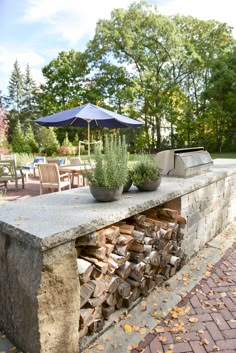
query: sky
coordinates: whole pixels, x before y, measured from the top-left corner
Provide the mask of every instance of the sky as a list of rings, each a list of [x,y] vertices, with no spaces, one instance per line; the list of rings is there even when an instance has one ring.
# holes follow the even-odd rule
[[[0,89],[4,95],[8,93],[8,84],[15,60],[17,59],[23,72],[24,72],[27,64],[29,64],[33,78],[38,84],[43,82],[42,68],[50,63],[52,59],[56,58],[59,52],[73,49],[82,51],[85,50],[87,42],[92,39],[95,32],[96,24],[99,19],[109,19],[113,9],[118,8],[122,8],[127,9],[134,0],[0,0]],[[232,27],[234,36],[236,39],[236,18],[234,8],[235,0],[148,0],[148,2],[157,5],[159,13],[167,16],[175,14],[188,15],[205,20],[213,19],[226,23]]]

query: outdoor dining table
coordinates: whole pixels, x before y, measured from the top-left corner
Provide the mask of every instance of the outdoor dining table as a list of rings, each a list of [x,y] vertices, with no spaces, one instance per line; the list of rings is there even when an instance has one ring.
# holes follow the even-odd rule
[[[73,176],[77,176],[79,179],[79,176],[82,176],[83,178],[83,186],[85,186],[85,179],[83,176],[82,172],[85,170],[90,171],[94,168],[93,165],[89,164],[81,164],[77,165],[64,165],[59,167],[60,174],[61,173],[71,173],[72,175],[72,187],[74,186],[73,184],[73,180],[74,180]]]

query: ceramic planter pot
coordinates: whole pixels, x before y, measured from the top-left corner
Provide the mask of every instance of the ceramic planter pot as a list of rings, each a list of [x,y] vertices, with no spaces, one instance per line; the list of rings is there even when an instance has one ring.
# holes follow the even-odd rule
[[[154,191],[160,186],[161,180],[161,176],[159,179],[152,181],[146,181],[141,184],[137,185],[136,185],[139,190],[142,191]]]
[[[129,177],[123,188],[123,192],[128,192],[128,191],[132,185],[132,181],[131,177]]]
[[[97,201],[104,202],[118,201],[121,198],[123,190],[123,186],[115,188],[98,187],[90,185],[90,191],[92,195]]]

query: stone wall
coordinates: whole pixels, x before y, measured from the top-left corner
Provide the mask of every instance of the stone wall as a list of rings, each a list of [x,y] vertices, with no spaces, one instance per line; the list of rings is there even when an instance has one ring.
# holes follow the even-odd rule
[[[211,239],[231,222],[236,214],[236,163],[226,162],[220,164],[212,171],[203,175],[187,179],[177,178],[163,178],[161,186],[154,192],[139,192],[134,188],[119,201],[107,204],[99,204],[94,201],[89,192],[89,188],[78,188],[58,193],[54,193],[14,203],[10,202],[0,206],[0,329],[5,332],[9,339],[24,351],[32,353],[57,353],[63,348],[63,353],[78,353],[79,347],[79,283],[77,269],[77,256],[75,248],[75,240],[80,237],[160,205],[179,210],[179,212],[187,221],[186,228],[182,229],[184,237],[182,244],[182,248],[188,258],[194,255],[205,243]]]
[[[182,216],[186,218],[187,223],[185,229],[183,230],[184,236],[182,244],[182,248],[188,259],[192,256],[210,240],[217,234],[218,234],[233,220],[236,215],[236,175],[231,176],[220,180],[182,196],[180,210]]]

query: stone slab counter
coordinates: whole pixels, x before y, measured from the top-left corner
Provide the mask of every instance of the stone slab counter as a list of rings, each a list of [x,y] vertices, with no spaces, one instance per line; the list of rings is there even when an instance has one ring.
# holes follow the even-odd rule
[[[214,160],[214,166],[211,172],[186,179],[171,177],[162,177],[161,185],[155,192],[140,192],[134,187],[118,201],[109,203],[100,203],[94,200],[87,187],[39,196],[21,201],[4,203],[0,207],[0,329],[6,332],[9,338],[19,346],[23,351],[33,353],[57,353],[63,346],[63,353],[79,353],[79,283],[77,269],[75,242],[76,238],[107,226],[156,206],[179,200],[180,211],[189,223],[185,236],[185,247],[189,257],[203,245],[203,241],[199,241],[199,223],[201,228],[207,223],[207,228],[212,229],[212,219],[217,222],[218,213],[224,210],[224,215],[219,228],[215,227],[213,231],[218,231],[231,221],[236,214],[236,160]],[[214,234],[209,232],[204,241],[208,241]],[[214,211],[208,206],[214,202]],[[205,219],[206,214],[211,218],[211,222]],[[202,210],[199,214],[199,206]]]

